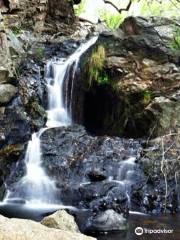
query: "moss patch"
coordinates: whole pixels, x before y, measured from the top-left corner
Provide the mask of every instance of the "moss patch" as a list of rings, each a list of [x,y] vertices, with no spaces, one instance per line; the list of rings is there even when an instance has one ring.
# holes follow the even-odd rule
[[[93,50],[89,58],[88,58],[86,62],[85,60],[86,76],[87,79],[85,84],[89,89],[92,85],[94,81],[96,83],[99,85],[103,85],[108,83],[109,81],[108,77],[106,73],[103,68],[106,56],[105,50],[104,46],[100,45]]]

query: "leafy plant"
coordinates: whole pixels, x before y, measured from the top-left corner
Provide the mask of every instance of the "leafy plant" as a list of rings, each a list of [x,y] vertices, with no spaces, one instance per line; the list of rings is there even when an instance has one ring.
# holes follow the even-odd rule
[[[168,0],[164,1],[152,0],[141,1],[141,15],[145,15],[145,16],[149,15],[150,16],[166,16],[168,13],[168,16],[177,16],[178,6],[177,0]]]
[[[108,28],[113,30],[114,29],[118,28],[121,23],[123,22],[124,18],[125,17],[121,14],[114,14],[110,13],[106,10],[102,10],[101,12],[100,10],[100,20],[105,22],[105,23]]]
[[[141,92],[141,100],[144,105],[146,105],[151,101],[152,97],[152,93],[150,91],[146,90],[145,90]]]
[[[105,60],[105,49],[102,45],[98,45],[93,51],[91,55],[86,64],[87,64],[86,67],[87,72],[88,82],[89,87],[91,87],[93,81],[99,84],[99,85],[106,84],[107,84],[109,80],[107,75],[104,71],[103,68]]]
[[[42,59],[44,56],[44,49],[40,47],[36,49],[35,54],[38,59]]]
[[[80,4],[76,5],[74,5],[74,11],[76,16],[78,16],[82,13],[84,12],[85,8],[85,6],[86,0],[82,0]]]

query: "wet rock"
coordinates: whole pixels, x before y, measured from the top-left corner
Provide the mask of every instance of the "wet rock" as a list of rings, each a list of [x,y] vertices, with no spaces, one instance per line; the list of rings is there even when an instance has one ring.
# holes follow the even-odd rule
[[[60,229],[61,230],[73,232],[79,232],[78,226],[77,225],[75,221],[73,216],[69,214],[65,211],[63,210],[59,210],[53,214],[42,219],[41,224],[42,224],[50,228]]]
[[[125,218],[121,215],[112,210],[107,210],[107,211],[99,213],[99,214],[95,216],[90,218],[87,225],[87,231],[96,231],[101,232],[118,231],[122,231],[127,229],[127,222]]]
[[[0,104],[5,104],[9,102],[17,93],[17,88],[12,85],[8,84],[3,84],[1,85],[0,86]]]
[[[89,178],[92,182],[102,181],[106,179],[107,177],[104,173],[97,169],[96,169],[94,170],[93,170],[87,173],[87,174]]]
[[[178,198],[178,194],[176,190],[174,189],[171,195],[171,200],[172,198],[171,203],[171,207],[172,205],[171,210],[171,211],[173,214],[177,212],[179,207]]]
[[[126,191],[128,190],[130,195],[132,185],[136,186],[144,182],[142,175],[139,174],[138,170],[139,166],[135,161],[134,155],[138,158],[138,153],[141,147],[139,142],[137,141],[122,139],[114,137],[95,137],[88,134],[82,126],[76,125],[72,126],[50,129],[46,130],[41,136],[42,160],[47,173],[55,180],[56,184],[57,190],[62,201],[66,204],[90,209],[94,212],[98,212],[103,209],[105,210],[112,209],[127,216],[128,214],[128,200]],[[137,170],[136,178],[132,173]]]
[[[174,212],[176,208],[177,210],[180,203],[177,199],[177,192],[179,188],[179,177],[178,173],[180,169],[179,158],[179,134],[173,133],[152,140],[148,143],[142,153],[142,157],[140,159],[139,163],[141,166],[144,173],[147,177],[147,184],[143,186],[143,188],[139,192],[139,196],[144,199],[143,205],[147,211],[152,212],[165,212],[163,211]],[[167,195],[165,191],[166,187],[165,181],[164,174],[166,174],[166,178],[168,189]],[[165,152],[164,158],[166,162],[163,162],[162,153]]]

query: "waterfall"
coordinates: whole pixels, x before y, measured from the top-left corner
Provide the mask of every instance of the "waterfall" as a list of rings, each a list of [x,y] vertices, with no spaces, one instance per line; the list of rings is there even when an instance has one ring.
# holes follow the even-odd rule
[[[136,173],[136,166],[135,162],[136,158],[137,157],[133,156],[121,162],[119,167],[117,167],[117,172],[110,172],[112,171],[110,168],[109,175],[110,173],[108,181],[113,182],[114,182],[118,183],[126,194],[128,200],[129,208],[131,204],[131,198],[130,194],[131,192],[131,188],[134,182],[134,176]]]
[[[81,55],[91,47],[96,42],[98,37],[94,37],[87,42],[83,44],[67,59],[51,60],[47,63],[46,70],[46,74],[45,78],[47,82],[48,96],[48,108],[47,113],[48,119],[46,124],[46,128],[41,129],[38,133],[33,133],[31,139],[28,144],[26,152],[24,161],[26,166],[26,175],[20,179],[20,181],[13,186],[12,189],[8,189],[5,197],[4,202],[13,201],[17,201],[19,198],[27,203],[57,203],[56,194],[56,188],[55,183],[46,173],[42,166],[41,149],[41,143],[40,138],[41,134],[49,128],[55,127],[66,126],[72,124],[71,112],[72,114],[71,103],[72,99],[73,83],[75,78],[75,74],[78,66]],[[70,102],[70,111],[68,112],[67,104],[65,100],[68,96],[67,91],[69,90],[63,86],[67,80],[66,86],[71,79],[71,90],[70,99],[67,100]],[[70,77],[69,71],[71,70],[71,75]]]

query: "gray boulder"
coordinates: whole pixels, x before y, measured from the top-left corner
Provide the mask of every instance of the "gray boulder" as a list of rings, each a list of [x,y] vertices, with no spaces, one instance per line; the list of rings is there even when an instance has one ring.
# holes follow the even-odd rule
[[[95,216],[90,218],[88,224],[87,229],[93,231],[107,232],[112,231],[119,231],[126,230],[128,226],[127,224],[127,220],[120,214],[117,213],[113,210],[107,210],[104,212],[102,212]]]

